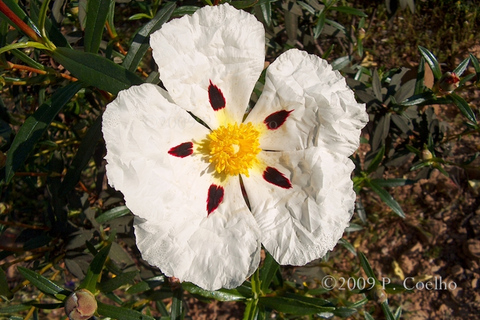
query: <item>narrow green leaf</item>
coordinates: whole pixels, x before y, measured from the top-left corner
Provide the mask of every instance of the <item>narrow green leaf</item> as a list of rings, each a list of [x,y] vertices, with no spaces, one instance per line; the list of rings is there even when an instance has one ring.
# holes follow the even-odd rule
[[[114,208],[105,212],[96,218],[96,221],[101,224],[106,222],[126,215],[130,213],[130,210],[125,206],[120,206],[115,208]]]
[[[247,301],[246,306],[243,317],[243,320],[257,320],[258,318],[259,313],[258,300],[254,299]]]
[[[183,290],[181,287],[179,288],[174,289],[172,299],[171,311],[170,318],[172,320],[181,320],[184,318],[183,311]]]
[[[381,305],[381,307],[385,315],[386,320],[395,320],[395,318],[388,304],[388,301],[384,301]]]
[[[332,9],[336,11],[348,14],[355,15],[362,17],[367,17],[369,16],[362,11],[351,7],[344,6],[340,6],[338,7],[333,7]]]
[[[60,195],[65,195],[69,193],[76,185],[80,179],[81,172],[85,168],[92,156],[95,150],[98,141],[101,139],[102,135],[101,129],[102,123],[102,118],[103,117],[99,116],[88,130],[81,143],[76,154],[71,163],[63,181],[62,180]]]
[[[42,292],[49,295],[54,296],[59,293],[66,291],[65,289],[57,285],[48,279],[37,273],[24,267],[18,266],[17,268],[20,273],[28,280],[29,280],[31,284],[38,288]]]
[[[358,254],[362,268],[363,268],[367,276],[375,279],[376,282],[378,282],[378,280],[368,260],[365,255],[361,252],[358,252]]]
[[[0,268],[0,298],[4,299],[5,300],[9,300],[13,297],[13,293],[10,291],[6,275],[2,268]]]
[[[331,65],[332,65],[333,70],[341,70],[345,67],[349,65],[350,61],[350,57],[349,56],[345,56],[343,57],[337,58],[337,59],[333,61]]]
[[[356,251],[354,247],[351,243],[346,240],[342,238],[338,242],[343,246],[350,252],[356,256],[357,255]]]
[[[375,97],[381,102],[383,102],[383,97],[381,91],[382,88],[377,69],[375,69],[373,73],[372,80],[372,87]]]
[[[266,252],[266,256],[262,267],[260,270],[260,276],[261,286],[260,290],[264,293],[267,292],[268,289],[279,268],[279,265],[275,260],[270,253]]]
[[[124,285],[132,282],[137,274],[138,274],[138,271],[132,271],[130,272],[125,272],[120,274],[115,277],[108,280],[104,282],[100,283],[99,288],[101,292],[111,292]]]
[[[57,48],[53,53],[54,59],[60,63],[76,77],[87,84],[109,92],[115,95],[120,91],[128,88],[133,85],[143,84],[143,80],[135,74],[110,60],[95,54],[83,52],[66,48]]]
[[[318,313],[323,312],[331,312],[336,309],[333,307],[327,307],[323,305],[318,303],[318,299],[314,298],[303,297],[300,301],[299,297],[295,298],[291,297],[259,297],[259,304],[273,309],[279,312],[287,313],[295,315],[309,315]]]
[[[381,200],[385,202],[394,212],[395,213],[402,218],[405,218],[405,214],[402,209],[401,207],[395,199],[384,189],[377,185],[374,181],[370,180],[366,180],[368,186],[376,193],[380,196]]]
[[[474,55],[470,53],[470,58],[471,60],[476,73],[477,81],[477,82],[480,81],[480,64],[478,60]]]
[[[368,166],[366,171],[367,173],[371,173],[377,170],[383,159],[385,151],[385,145],[382,145]]]
[[[454,73],[459,77],[463,74],[466,69],[467,68],[470,61],[470,57],[468,57],[462,61],[453,71],[453,73]]]
[[[16,57],[28,65],[32,67],[40,70],[44,70],[46,68],[40,63],[39,63],[31,58],[22,51],[21,51],[17,49],[14,49],[10,51]]]
[[[32,307],[31,306],[23,304],[18,304],[16,305],[12,305],[5,307],[0,308],[0,314],[17,314],[20,312],[28,310]],[[19,319],[23,319],[23,316],[22,318]],[[12,318],[7,318],[10,319]]]
[[[375,320],[368,312],[364,312],[364,316],[366,320]]]
[[[181,17],[185,15],[190,15],[196,12],[201,7],[193,6],[182,6],[175,9],[172,15],[174,17]]]
[[[420,46],[418,46],[419,49],[421,54],[430,67],[432,71],[434,76],[437,80],[441,78],[442,74],[439,64],[436,58],[427,48]]]
[[[151,316],[143,314],[141,312],[123,307],[114,306],[105,304],[101,302],[97,302],[98,306],[97,311],[100,315],[114,319],[129,320],[155,320],[155,318]]]
[[[97,53],[99,49],[104,29],[105,24],[109,10],[111,0],[89,0],[87,3],[87,11],[84,42],[85,50],[87,52]]]
[[[271,2],[269,1],[262,3],[260,5],[261,12],[267,26],[270,26],[271,24],[271,17],[272,13],[271,6]]]
[[[425,59],[422,57],[419,64],[416,78],[414,94],[417,95],[423,93],[425,88],[424,80],[425,74]]]
[[[81,83],[75,82],[77,83],[72,83],[58,90],[52,97],[52,98],[40,106],[35,113],[26,120],[15,137],[13,142],[7,154],[6,167],[5,165],[6,178],[6,182],[9,183],[15,172],[21,167],[36,143],[48,127],[54,118],[63,107],[78,91],[82,87]]]
[[[108,244],[108,245],[104,247],[96,254],[89,267],[86,275],[79,287],[84,288],[88,290],[93,293],[95,293],[98,280],[99,279],[104,265],[109,253],[112,244]]]
[[[478,123],[477,122],[475,114],[466,101],[461,97],[454,93],[451,93],[448,97],[457,105],[461,112],[468,120],[474,124]]]
[[[380,187],[395,187],[409,185],[411,185],[416,182],[413,180],[398,178],[394,178],[390,179],[372,179],[373,182]]]
[[[432,102],[436,99],[435,98],[434,94],[431,92],[423,92],[425,93],[416,94],[412,96],[400,103],[403,106],[409,106],[418,105],[429,104],[427,103]]]
[[[183,289],[189,292],[194,295],[198,295],[210,299],[214,299],[218,301],[237,301],[244,300],[247,298],[234,289],[222,289],[215,291],[211,291],[205,290],[193,284],[185,281],[182,285]]]
[[[14,49],[33,48],[35,48],[43,50],[48,50],[50,49],[43,44],[38,42],[32,41],[28,41],[26,42],[19,42],[10,44],[1,48],[0,49],[0,54],[7,52]]]
[[[316,39],[319,37],[323,30],[325,25],[326,18],[326,14],[325,10],[322,10],[318,17],[318,19],[314,29],[314,38]]]
[[[157,13],[155,17],[140,29],[133,39],[128,52],[124,60],[122,66],[129,70],[133,71],[137,68],[140,62],[147,51],[149,47],[149,43],[150,35],[155,31],[159,29],[170,17],[174,11],[176,6],[175,2],[170,2],[165,5],[165,7]]]

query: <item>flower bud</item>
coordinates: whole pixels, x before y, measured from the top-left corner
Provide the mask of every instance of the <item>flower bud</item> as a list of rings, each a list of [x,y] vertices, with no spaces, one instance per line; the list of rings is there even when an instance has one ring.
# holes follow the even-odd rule
[[[422,150],[422,160],[427,161],[432,159],[433,157],[432,153],[426,148]]]
[[[455,73],[451,72],[446,72],[441,78],[439,81],[438,86],[441,92],[450,93],[456,89],[457,87],[458,89],[460,79]]]
[[[359,40],[363,40],[365,37],[365,33],[366,33],[364,28],[360,28],[358,31],[358,35],[357,36]]]
[[[97,308],[97,302],[94,295],[89,291],[85,289],[80,289],[71,294],[67,299],[65,303],[65,311],[68,316],[70,320],[87,320],[93,316]]]

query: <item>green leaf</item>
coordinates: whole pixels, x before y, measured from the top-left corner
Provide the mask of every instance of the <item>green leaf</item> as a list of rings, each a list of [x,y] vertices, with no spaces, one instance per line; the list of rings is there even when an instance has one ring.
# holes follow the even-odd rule
[[[45,29],[46,33],[51,41],[57,46],[62,47],[71,47],[70,45],[62,33],[61,33],[50,19],[45,19],[43,28]],[[38,5],[37,1],[30,1],[30,13],[32,20],[38,23],[39,19],[40,9]],[[61,1],[55,1],[54,5]]]
[[[130,272],[125,272],[120,274],[115,277],[108,280],[104,282],[100,283],[99,288],[101,292],[111,292],[124,285],[132,282],[137,274],[138,274],[138,271],[132,271]]]
[[[384,189],[377,184],[372,180],[366,180],[367,185],[376,193],[380,196],[381,200],[385,202],[394,212],[395,213],[402,218],[405,218],[405,214],[402,209],[401,207],[395,199]]]
[[[126,215],[130,213],[130,210],[125,206],[120,206],[115,208],[114,208],[105,212],[96,218],[96,221],[101,224],[106,222]]]
[[[339,239],[338,243],[339,243],[343,246],[350,252],[356,256],[357,254],[357,253],[354,247],[351,243],[346,240],[342,238],[343,239]]]
[[[133,39],[128,52],[124,60],[122,66],[129,70],[133,71],[136,69],[149,47],[149,43],[150,35],[155,31],[159,29],[170,17],[174,11],[176,4],[173,2],[171,2],[166,4],[164,8],[157,13],[155,17],[140,29]]]
[[[155,320],[155,318],[151,316],[143,314],[138,311],[121,307],[110,305],[105,304],[101,302],[97,302],[98,306],[97,311],[100,315],[114,319],[129,320]]]
[[[12,305],[5,307],[0,308],[0,314],[17,314],[20,312],[28,310],[32,307],[31,306],[23,304],[18,304],[16,305]],[[23,319],[23,316],[22,318],[19,319]]]
[[[314,298],[290,295],[289,297],[259,297],[259,304],[273,309],[277,311],[294,315],[309,315],[324,312],[331,312],[336,309],[333,307],[326,307],[323,300]]]
[[[182,287],[180,287],[173,290],[173,292],[170,319],[173,320],[180,320],[184,318],[183,311],[183,291]]]
[[[468,120],[474,124],[478,123],[477,122],[475,114],[466,101],[461,97],[454,93],[451,93],[448,97],[457,105],[461,112]]]
[[[427,48],[420,46],[418,46],[419,49],[421,54],[430,67],[432,71],[434,76],[437,80],[441,78],[442,74],[439,64],[436,58]]]
[[[391,179],[372,179],[371,181],[375,184],[380,187],[395,187],[409,185],[413,184],[416,181],[412,180],[399,178],[393,178]]]
[[[78,91],[82,87],[81,83],[76,82],[57,90],[50,100],[41,105],[35,113],[26,120],[15,137],[7,154],[6,167],[5,165],[6,178],[6,182],[9,183],[15,172],[21,167],[36,143],[48,127],[54,118],[64,106]]]
[[[383,102],[383,97],[381,91],[382,88],[377,69],[375,69],[373,73],[372,80],[372,87],[375,97],[381,102]]]
[[[272,16],[271,2],[269,1],[262,3],[260,5],[261,12],[267,26],[270,26],[271,24],[271,14]]]
[[[385,318],[388,320],[395,320],[395,318],[388,304],[388,301],[384,301],[381,305],[381,307],[385,315]]]
[[[375,171],[376,171],[383,159],[385,151],[385,145],[382,145],[381,147],[375,155],[375,156],[368,166],[367,170],[367,173],[371,173]]]
[[[318,18],[317,22],[314,29],[314,38],[316,39],[319,37],[323,30],[325,25],[326,17],[326,13],[324,9],[319,15]]]
[[[120,91],[128,88],[133,85],[138,85],[145,82],[135,74],[121,66],[116,64],[112,61],[100,56],[96,54],[83,52],[66,48],[57,48],[53,53],[54,59],[60,63],[76,77],[87,84],[116,95]]]
[[[425,59],[422,57],[420,62],[418,68],[416,79],[415,86],[414,94],[417,95],[423,93],[423,92],[425,88],[424,80],[425,74]]]
[[[173,13],[172,16],[176,17],[180,17],[186,15],[190,15],[196,12],[201,7],[193,6],[182,6],[177,8],[176,8]]]
[[[30,283],[36,287],[41,291],[46,294],[53,296],[66,291],[65,289],[57,285],[48,279],[37,273],[24,267],[18,266],[17,269],[26,279],[30,281]]]
[[[480,64],[478,60],[474,55],[470,53],[470,55],[469,55],[474,68],[476,73],[477,81],[477,82],[480,81]]]
[[[369,278],[374,278],[376,282],[380,283],[379,282],[368,260],[365,255],[361,252],[358,252],[358,254],[362,268],[363,268],[366,274]]]
[[[5,300],[9,300],[13,297],[13,293],[10,291],[6,275],[2,268],[0,268],[0,298],[4,299]]]
[[[425,93],[416,94],[412,96],[400,103],[403,106],[424,105],[425,104],[433,104],[435,100],[435,95],[431,92],[423,92]]]
[[[79,287],[84,288],[88,290],[93,293],[95,293],[98,280],[102,272],[103,267],[108,256],[112,244],[108,244],[108,245],[104,247],[96,254],[89,267],[86,275]]]
[[[453,71],[453,73],[454,73],[459,77],[463,74],[466,69],[467,68],[470,61],[470,57],[468,57],[462,61]]]
[[[356,15],[362,17],[367,17],[369,16],[362,11],[351,7],[343,6],[338,6],[340,7],[335,7],[331,9],[333,10],[347,14]]]
[[[275,260],[270,253],[266,252],[266,256],[262,267],[260,270],[260,276],[261,286],[260,290],[264,293],[267,292],[269,287],[279,268],[279,265]]]
[[[349,56],[346,56],[338,58],[337,59],[333,61],[331,65],[332,65],[333,70],[340,70],[349,65],[350,61],[350,57]]]
[[[244,300],[247,298],[241,294],[235,289],[222,289],[215,291],[211,291],[205,290],[193,284],[185,281],[182,285],[183,289],[194,295],[198,295],[210,299],[214,299],[218,301],[235,301]]]
[[[258,300],[257,299],[247,300],[246,306],[243,317],[243,320],[258,320],[259,312]]]
[[[84,45],[86,53],[87,52],[97,53],[99,49],[104,29],[105,24],[109,10],[111,0],[88,0],[87,5],[87,12],[85,30]]]
[[[81,172],[86,166],[94,153],[97,142],[101,139],[102,135],[101,129],[102,123],[102,118],[103,117],[99,116],[92,125],[85,135],[79,147],[77,152],[70,165],[63,181],[62,180],[60,195],[65,195],[69,193],[73,189],[80,179]]]
[[[35,48],[44,50],[48,50],[50,49],[43,44],[39,42],[32,41],[28,41],[26,42],[19,42],[10,44],[1,48],[0,49],[0,54],[7,52],[14,49],[33,48]]]

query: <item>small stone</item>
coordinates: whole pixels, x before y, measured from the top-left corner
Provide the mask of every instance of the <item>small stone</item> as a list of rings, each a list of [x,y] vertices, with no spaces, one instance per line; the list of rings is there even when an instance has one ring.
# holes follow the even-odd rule
[[[451,274],[456,278],[460,278],[462,275],[463,277],[464,269],[459,265],[454,265],[451,269]]]
[[[480,260],[480,241],[475,239],[469,239],[464,243],[463,248],[464,253],[471,258],[476,260]]]

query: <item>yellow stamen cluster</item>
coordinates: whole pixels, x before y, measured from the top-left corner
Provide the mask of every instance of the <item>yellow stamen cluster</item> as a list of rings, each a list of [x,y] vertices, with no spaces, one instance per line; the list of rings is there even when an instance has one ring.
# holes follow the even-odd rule
[[[208,135],[204,145],[209,155],[209,162],[214,164],[216,172],[228,175],[234,175],[243,174],[249,177],[249,170],[258,162],[257,155],[260,151],[259,144],[259,137],[260,133],[250,122],[245,124],[243,123],[239,125],[237,123],[226,126],[222,126],[213,131]]]

